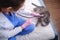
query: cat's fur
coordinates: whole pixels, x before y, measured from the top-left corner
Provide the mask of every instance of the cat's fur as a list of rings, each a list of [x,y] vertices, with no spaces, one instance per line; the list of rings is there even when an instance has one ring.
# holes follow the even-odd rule
[[[32,5],[37,6],[33,9],[34,11],[35,12],[36,12],[40,14],[41,15],[43,16],[37,17],[38,18],[36,26],[38,26],[39,23],[41,26],[47,26],[49,24],[50,20],[50,14],[48,10],[43,6],[38,6],[34,4]]]

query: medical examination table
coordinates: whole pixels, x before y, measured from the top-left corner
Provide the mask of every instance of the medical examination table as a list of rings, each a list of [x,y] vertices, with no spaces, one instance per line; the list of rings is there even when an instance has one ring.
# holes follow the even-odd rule
[[[22,36],[17,36],[17,40],[58,40],[58,34],[56,30],[52,21],[52,20],[51,18],[49,25],[45,27],[40,26],[39,24],[38,27],[36,27],[34,31],[32,33]],[[25,4],[23,8],[25,10],[31,12],[31,11],[34,7],[34,6],[30,4],[33,3],[37,5],[46,7],[43,1],[44,0],[26,0]],[[36,23],[36,18],[33,18],[33,23]],[[25,15],[21,13],[21,14],[19,12],[20,10],[16,11],[20,14],[21,15]],[[27,18],[17,15],[20,17],[27,19]],[[28,17],[29,17],[29,16],[28,15]]]
[[[22,36],[17,36],[17,40],[58,40],[58,34],[56,30],[52,21],[52,20],[51,18],[49,25],[45,27],[43,27],[39,25],[38,24],[38,28],[37,26],[34,31],[32,33]],[[37,5],[46,7],[44,4],[43,0],[26,0],[26,2],[23,8],[25,10],[30,12],[34,7],[30,4],[32,3],[35,3]],[[36,23],[36,18],[33,18],[33,22]],[[27,19],[27,18],[20,16],[18,16],[26,19]],[[21,10],[16,11],[20,14],[19,11]],[[22,15],[23,15],[23,14],[22,13]]]

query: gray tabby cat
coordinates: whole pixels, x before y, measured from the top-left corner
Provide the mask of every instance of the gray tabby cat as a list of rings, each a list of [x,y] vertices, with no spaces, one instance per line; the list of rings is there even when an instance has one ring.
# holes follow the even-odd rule
[[[37,16],[38,20],[36,24],[37,27],[39,23],[41,26],[47,26],[49,24],[50,20],[50,14],[48,10],[43,6],[38,6],[33,3],[31,4],[35,6],[37,6],[32,10],[35,12],[40,14],[41,15],[43,16],[38,17]]]

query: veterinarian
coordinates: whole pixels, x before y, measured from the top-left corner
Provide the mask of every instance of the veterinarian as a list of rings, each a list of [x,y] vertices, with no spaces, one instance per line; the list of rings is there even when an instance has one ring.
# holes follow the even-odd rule
[[[34,29],[35,27],[31,20],[32,19],[25,20],[22,18],[18,18],[15,14],[15,13],[18,9],[22,7],[25,1],[26,0],[0,0],[0,37],[5,38],[8,40],[16,40],[16,36],[21,35],[23,36],[24,35],[31,33]]]

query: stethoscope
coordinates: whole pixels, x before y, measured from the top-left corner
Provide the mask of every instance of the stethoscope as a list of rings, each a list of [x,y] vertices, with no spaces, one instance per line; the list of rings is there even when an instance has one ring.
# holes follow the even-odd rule
[[[27,15],[23,13],[21,14],[17,13],[17,15],[18,15],[25,18],[35,18],[35,16],[29,15]],[[37,4],[32,3],[32,5],[36,6],[34,7],[40,7],[36,5]],[[22,10],[24,10],[23,8]]]

